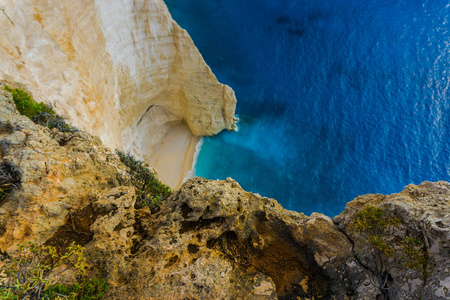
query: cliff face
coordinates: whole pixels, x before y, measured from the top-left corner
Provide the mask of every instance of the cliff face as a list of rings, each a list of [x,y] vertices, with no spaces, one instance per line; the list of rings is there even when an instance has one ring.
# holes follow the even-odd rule
[[[174,22],[162,0],[112,1],[101,0],[93,1],[45,1],[0,1],[0,78],[24,83],[38,101],[46,101],[54,105],[56,111],[78,127],[100,137],[106,146],[127,150],[155,165],[161,164],[155,154],[162,143],[174,131],[198,136],[212,135],[232,126],[236,102],[233,89],[219,83],[197,50],[188,34]]]
[[[64,247],[73,242],[85,246],[91,275],[105,277],[111,286],[105,299],[377,299],[379,292],[370,282],[367,270],[355,260],[355,253],[368,251],[349,227],[356,214],[369,205],[379,207],[388,214],[397,215],[403,223],[396,234],[411,233],[424,241],[427,254],[425,277],[415,271],[403,269],[393,270],[389,277],[393,287],[389,299],[448,299],[450,287],[450,184],[445,182],[425,183],[418,186],[409,185],[401,193],[388,196],[380,195],[361,196],[348,204],[344,212],[333,220],[321,214],[306,215],[285,210],[274,200],[244,191],[235,180],[211,181],[198,178],[191,179],[162,203],[158,211],[152,213],[148,208],[135,209],[135,188],[128,185],[129,179],[125,168],[114,153],[100,144],[100,140],[84,132],[64,133],[39,126],[17,113],[9,93],[2,91],[0,95],[0,145],[1,163],[9,166],[18,172],[21,183],[0,205],[0,250],[2,254],[12,253],[20,242],[28,240]]]

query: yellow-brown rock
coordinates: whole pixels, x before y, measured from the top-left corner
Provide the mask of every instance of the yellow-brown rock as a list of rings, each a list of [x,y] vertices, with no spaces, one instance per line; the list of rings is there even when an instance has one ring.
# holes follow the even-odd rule
[[[20,189],[14,191],[12,201],[1,202],[0,217],[0,248],[6,250],[14,249],[17,244],[30,239],[38,243],[46,242],[63,225],[68,221],[70,213],[85,208],[96,198],[98,193],[127,181],[129,177],[125,171],[126,169],[112,151],[102,145],[100,140],[84,132],[64,133],[34,124],[30,119],[19,114],[16,110],[10,94],[0,88],[0,145],[1,163],[11,166],[20,176]]]

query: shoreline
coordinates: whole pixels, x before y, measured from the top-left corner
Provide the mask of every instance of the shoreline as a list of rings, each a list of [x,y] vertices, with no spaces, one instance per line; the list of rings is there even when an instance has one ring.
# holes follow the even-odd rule
[[[195,177],[195,169],[198,158],[198,156],[202,147],[203,142],[203,138],[201,137],[195,146],[195,151],[193,157],[191,168],[186,174],[184,178],[183,179],[181,184],[185,182],[187,180],[191,178]]]
[[[185,180],[192,177],[195,164],[200,148],[198,147],[199,143],[201,148],[201,138],[193,135],[186,124],[179,124],[170,128],[160,143],[155,147],[148,159],[149,165],[157,171],[159,179],[174,190],[179,189]]]

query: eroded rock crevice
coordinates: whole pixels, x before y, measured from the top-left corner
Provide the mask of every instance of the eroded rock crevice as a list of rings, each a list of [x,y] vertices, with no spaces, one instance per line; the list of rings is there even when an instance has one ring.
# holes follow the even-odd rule
[[[73,242],[78,245],[84,246],[92,241],[94,233],[90,229],[91,225],[96,221],[99,216],[105,215],[106,214],[95,210],[92,203],[79,210],[71,212],[67,212],[66,223],[59,228],[51,238],[47,240],[45,244],[53,246],[60,252],[63,253],[68,246]]]

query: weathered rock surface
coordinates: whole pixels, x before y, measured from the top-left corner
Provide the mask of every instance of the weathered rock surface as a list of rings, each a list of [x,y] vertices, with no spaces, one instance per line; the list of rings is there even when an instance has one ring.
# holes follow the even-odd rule
[[[427,270],[429,274],[425,279],[416,272],[402,270],[392,274],[394,281],[398,286],[392,289],[391,294],[397,299],[449,299],[450,293],[450,184],[442,181],[435,183],[425,182],[420,185],[408,185],[402,192],[392,195],[369,195],[361,196],[348,203],[344,212],[334,218],[339,228],[349,233],[358,249],[357,238],[351,232],[349,225],[357,212],[369,205],[377,206],[391,216],[397,216],[403,221],[399,231],[418,237],[424,240],[428,254]],[[373,299],[371,287],[364,287],[363,283],[354,289],[359,291],[360,298]],[[355,278],[359,277],[361,283],[368,280],[362,276],[362,270],[355,267],[351,269]]]
[[[106,146],[130,151],[142,159],[155,163],[154,149],[169,137],[172,127],[188,126],[194,136],[212,135],[232,126],[236,102],[234,93],[230,87],[220,84],[204,61],[188,34],[173,21],[163,0],[109,1],[104,0],[38,1],[22,1],[2,0],[0,4],[0,79],[7,79],[25,84],[37,100],[50,102],[58,112],[79,128],[100,137]]]
[[[0,251],[11,254],[17,244],[25,240],[32,240],[63,248],[73,241],[86,247],[86,255],[91,266],[90,275],[106,278],[111,287],[105,299],[319,299],[376,299],[378,291],[367,282],[367,274],[354,260],[352,248],[358,249],[358,240],[349,229],[349,224],[356,212],[368,205],[374,205],[403,219],[404,229],[422,235],[429,253],[426,280],[413,272],[395,272],[392,276],[398,287],[392,294],[391,299],[448,299],[450,278],[449,215],[450,184],[445,182],[427,183],[418,186],[410,185],[401,193],[389,196],[377,195],[362,196],[349,203],[345,211],[333,220],[321,214],[306,215],[285,210],[274,200],[244,191],[235,180],[211,181],[198,178],[191,179],[162,203],[158,211],[134,208],[135,190],[127,184],[129,179],[124,167],[113,153],[101,145],[100,140],[82,132],[63,133],[38,126],[16,112],[9,93],[2,91],[0,95],[0,145],[1,163],[6,163],[16,170],[21,178],[21,185],[0,204]]]
[[[136,279],[131,282],[142,282],[143,286],[136,287],[134,291],[141,291],[145,296],[156,299],[182,299],[186,298],[207,299],[273,299],[277,297],[286,298],[309,295],[302,288],[300,282],[305,281],[310,287],[309,294],[326,295],[331,293],[330,277],[333,272],[333,263],[337,256],[343,256],[351,247],[344,235],[340,233],[329,218],[319,214],[309,217],[285,210],[274,200],[243,191],[237,183],[230,179],[226,181],[209,181],[197,178],[188,180],[180,190],[167,199],[156,214],[140,219],[140,225],[143,236],[138,247],[133,249],[135,257],[130,263],[133,267],[127,278],[147,278],[145,282]]]
[[[24,240],[32,239],[37,242],[42,243],[46,241],[66,222],[70,211],[75,211],[91,203],[98,193],[105,189],[111,188],[127,180],[128,176],[116,155],[102,145],[99,139],[83,132],[71,133],[64,133],[39,126],[17,112],[10,94],[0,89],[0,146],[1,162],[11,166],[20,174],[21,182],[21,188],[11,195],[12,200],[1,204],[0,217],[0,248],[4,250],[11,249]]]

